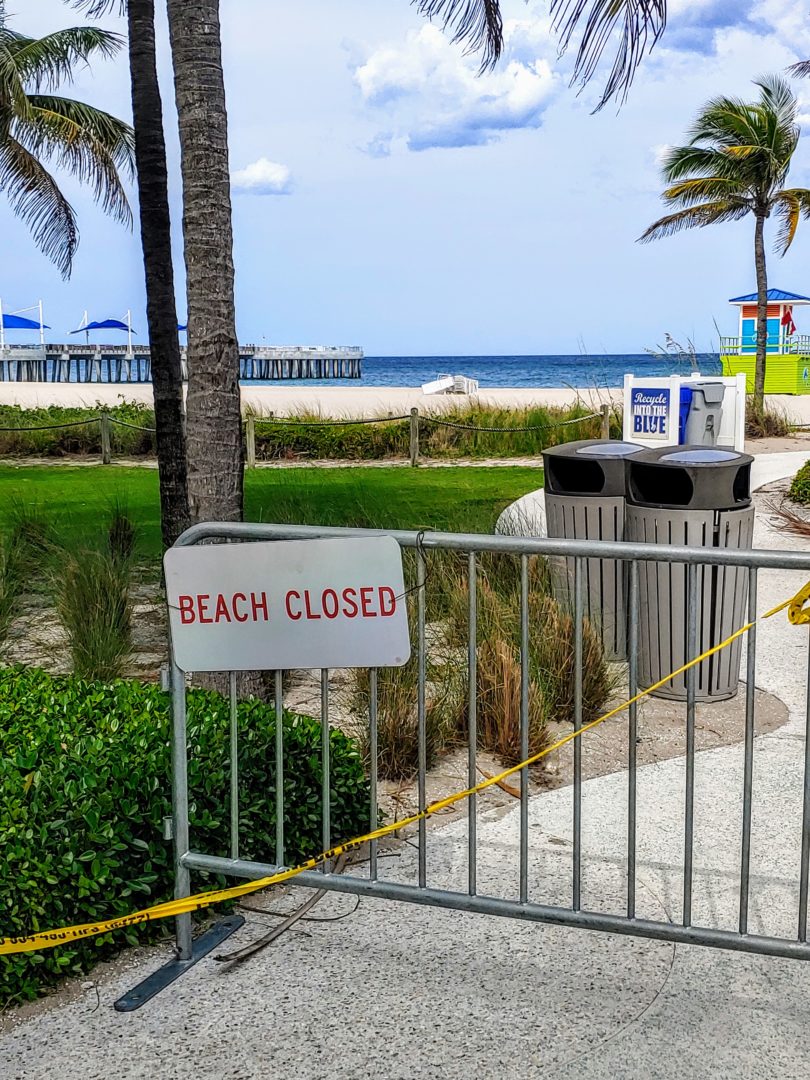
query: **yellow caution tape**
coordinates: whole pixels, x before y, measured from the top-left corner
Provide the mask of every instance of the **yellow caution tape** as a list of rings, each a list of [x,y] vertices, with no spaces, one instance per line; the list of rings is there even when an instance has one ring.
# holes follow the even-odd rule
[[[810,623],[810,609],[806,606],[808,601],[810,601],[810,582],[808,582],[796,595],[789,603],[788,610],[788,617],[791,624],[798,625]]]
[[[0,955],[39,951],[143,923],[173,917],[228,901],[290,880],[303,873],[357,849],[367,843],[391,835],[506,780],[549,755],[643,699],[695,666],[726,648],[749,631],[759,622],[769,618],[788,608],[790,623],[801,624],[810,622],[810,609],[805,610],[803,606],[810,598],[810,581],[795,596],[766,612],[757,619],[745,624],[725,639],[639,693],[521,762],[464,790],[437,801],[421,811],[340,844],[309,859],[295,867],[282,870],[270,876],[225,889],[213,890],[166,902],[111,920],[82,924],[16,937],[0,939]]]

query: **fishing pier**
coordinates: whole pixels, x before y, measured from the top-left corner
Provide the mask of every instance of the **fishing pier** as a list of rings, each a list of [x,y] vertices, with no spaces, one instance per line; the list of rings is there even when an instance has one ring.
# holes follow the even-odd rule
[[[63,383],[113,383],[127,384],[151,382],[151,356],[149,346],[71,344],[46,344],[37,346],[5,345],[0,351],[0,381]],[[361,379],[363,351],[360,347],[299,346],[240,346],[240,381],[264,381]],[[183,379],[187,378],[186,349],[181,348]]]

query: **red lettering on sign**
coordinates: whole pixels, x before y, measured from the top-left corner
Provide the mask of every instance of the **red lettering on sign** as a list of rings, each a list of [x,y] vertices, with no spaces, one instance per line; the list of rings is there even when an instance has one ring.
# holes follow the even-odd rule
[[[360,591],[362,614],[364,618],[376,617],[377,613],[371,609],[371,595],[374,591],[372,587],[362,587]]]
[[[313,613],[310,604],[310,594],[309,590],[305,590],[304,595],[306,614],[307,620],[319,620],[322,616],[318,613]]]
[[[396,610],[397,599],[393,590],[390,587],[384,586],[379,588],[380,610],[380,615],[384,617],[389,617],[395,614]],[[388,602],[386,605],[386,598]]]
[[[223,620],[229,623],[232,621],[230,613],[225,598],[222,594],[218,594],[217,599],[215,615],[215,621],[218,622]]]
[[[192,596],[185,595],[181,595],[178,599],[181,621],[183,625],[195,622],[194,604],[194,600]]]
[[[207,617],[208,608],[207,603],[210,598],[210,594],[199,594],[197,598],[198,617],[201,624],[208,624],[213,623],[214,619],[211,617]]]
[[[353,618],[357,616],[359,609],[356,601],[357,595],[356,589],[352,588],[345,588],[342,593],[343,605],[343,614],[349,618]]]
[[[243,623],[248,621],[249,616],[246,610],[243,614],[241,615],[237,607],[237,601],[244,603],[248,602],[245,594],[240,592],[234,594],[232,603],[234,619],[238,622]]]
[[[264,617],[264,621],[268,621],[269,617],[266,593],[262,592],[260,595],[261,599],[257,599],[257,594],[251,592],[251,600],[253,616],[253,621],[259,621],[257,612],[262,611]]]
[[[299,610],[297,613],[292,611],[291,604],[291,599],[294,598],[300,602],[301,596],[297,591],[292,590],[287,593],[285,600],[285,604],[288,617],[292,620],[296,621],[302,618],[302,614]]]
[[[336,618],[339,612],[339,600],[336,591],[332,589],[327,589],[323,592],[322,601],[323,612],[328,619],[332,619]]]

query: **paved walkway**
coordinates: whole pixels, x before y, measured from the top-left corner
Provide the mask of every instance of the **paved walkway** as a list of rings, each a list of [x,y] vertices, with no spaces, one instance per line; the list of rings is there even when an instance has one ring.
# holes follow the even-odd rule
[[[136,1014],[116,1015],[111,1001],[161,961],[167,951],[154,950],[101,985],[35,1017],[0,1038],[0,1075],[9,1079],[203,1078],[225,1080],[372,1077],[388,1080],[487,1078],[707,1078],[791,1080],[810,1074],[810,964],[738,954],[364,900],[357,912],[336,924],[307,924],[307,934],[292,933],[232,972],[208,959]],[[757,684],[784,699],[791,713],[788,725],[755,741],[751,931],[795,935],[805,720],[807,633],[778,616],[760,627]],[[743,754],[739,744],[697,756],[694,922],[735,927]],[[639,770],[639,915],[680,920],[684,760],[680,757]],[[623,906],[627,776],[618,772],[583,784],[583,906],[618,911]],[[566,904],[570,898],[571,788],[564,788],[534,797],[530,804],[531,897]],[[518,812],[481,820],[479,844],[480,890],[516,894]],[[464,821],[430,833],[428,883],[459,886],[465,875]],[[760,576],[760,610],[782,600],[804,582],[793,573],[763,572]],[[799,542],[774,532],[760,519],[756,547],[799,548]],[[384,873],[403,881],[415,872],[415,857],[384,860]],[[234,941],[248,941],[266,929],[267,920],[254,914]],[[317,911],[323,915],[350,910],[351,898],[332,896]]]

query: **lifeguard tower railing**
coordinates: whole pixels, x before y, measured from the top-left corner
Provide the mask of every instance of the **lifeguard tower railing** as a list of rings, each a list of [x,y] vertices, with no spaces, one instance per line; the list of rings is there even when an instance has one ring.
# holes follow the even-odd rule
[[[810,355],[810,335],[793,335],[789,337],[780,336],[776,338],[769,336],[767,344],[767,354],[782,355]],[[720,338],[720,352],[721,356],[742,355],[752,355],[756,353],[756,342],[739,336],[725,337]]]

